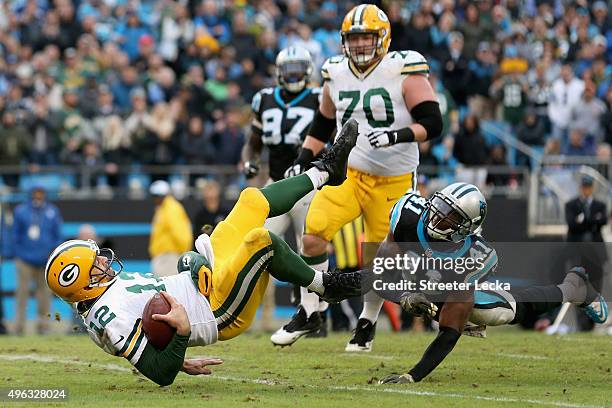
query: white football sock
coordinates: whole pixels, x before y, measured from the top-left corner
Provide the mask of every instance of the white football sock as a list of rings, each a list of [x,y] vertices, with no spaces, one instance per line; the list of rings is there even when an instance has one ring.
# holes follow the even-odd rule
[[[329,179],[329,175],[326,171],[322,171],[314,167],[309,169],[304,173],[308,176],[312,183],[315,189],[317,189],[324,185]]]
[[[301,288],[301,304],[304,308],[308,317],[313,313],[319,311],[319,298],[318,294],[322,294],[324,292],[323,279],[323,272],[328,270],[329,261],[327,260],[317,264],[310,265],[311,268],[315,270],[315,276],[312,283],[305,288]],[[316,292],[316,293],[307,292],[308,290]]]
[[[372,291],[369,291],[364,297],[364,304],[363,309],[359,317],[360,319],[363,318],[367,319],[374,324],[377,321],[379,314],[385,300]]]
[[[311,292],[306,288],[302,287],[300,290],[301,296],[301,300],[300,304],[304,309],[308,318],[314,313],[318,311],[319,303],[319,297],[317,293]]]

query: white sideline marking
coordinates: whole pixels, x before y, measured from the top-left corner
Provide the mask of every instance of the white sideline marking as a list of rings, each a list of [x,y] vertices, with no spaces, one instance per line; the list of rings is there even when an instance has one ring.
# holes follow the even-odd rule
[[[486,401],[542,405],[546,405],[564,408],[604,408],[600,406],[587,405],[557,401],[547,401],[543,400],[497,397],[428,391],[422,391],[407,389],[358,386],[307,386],[316,389],[324,389],[340,391],[357,391],[390,393],[408,395],[437,397],[440,398],[463,399],[469,399]],[[103,364],[78,360],[62,359],[50,356],[35,354],[0,354],[0,360],[11,361],[21,361],[26,360],[47,363],[55,363],[70,364],[123,372],[132,372],[132,369],[114,364]],[[206,378],[213,380],[240,382],[245,382],[268,386],[285,385],[289,384],[274,380],[226,376],[213,375]]]
[[[531,355],[523,354],[499,353],[497,353],[497,355],[505,357],[516,358],[522,359],[543,360],[547,360],[551,358],[544,356]]]

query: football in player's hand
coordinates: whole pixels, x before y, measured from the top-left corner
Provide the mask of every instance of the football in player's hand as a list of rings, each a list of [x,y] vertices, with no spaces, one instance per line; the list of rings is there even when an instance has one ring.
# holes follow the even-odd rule
[[[165,322],[151,319],[153,314],[166,314],[170,312],[171,307],[167,300],[161,295],[157,293],[148,301],[144,308],[142,319],[143,330],[149,342],[158,350],[164,350],[174,336],[176,329]]]

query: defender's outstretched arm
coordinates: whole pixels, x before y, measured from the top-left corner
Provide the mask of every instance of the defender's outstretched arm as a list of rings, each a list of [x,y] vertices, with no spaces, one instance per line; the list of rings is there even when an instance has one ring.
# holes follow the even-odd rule
[[[390,375],[380,380],[380,384],[391,383],[402,383],[417,382],[422,380],[438,366],[453,349],[459,339],[474,305],[474,299],[473,292],[451,292],[445,302],[440,313],[440,326],[438,335],[427,349],[419,362],[407,373],[399,375],[395,374]]]

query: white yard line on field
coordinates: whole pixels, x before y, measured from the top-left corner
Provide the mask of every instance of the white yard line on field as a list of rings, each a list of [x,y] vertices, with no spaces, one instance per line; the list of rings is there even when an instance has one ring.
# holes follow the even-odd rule
[[[48,363],[57,363],[78,365],[102,369],[126,372],[131,372],[132,370],[126,367],[114,364],[102,364],[78,360],[62,359],[51,356],[48,356],[36,354],[0,354],[0,360],[11,361],[20,361],[24,360]]]
[[[478,395],[413,390],[404,388],[390,388],[359,386],[333,386],[308,386],[317,389],[325,389],[329,390],[353,392],[355,391],[387,393],[453,399],[461,399],[511,403],[530,404],[559,407],[562,408],[603,408],[600,406],[588,405],[558,401],[497,397]],[[9,361],[33,361],[45,363],[51,363],[70,364],[100,369],[111,370],[123,372],[132,372],[132,369],[114,364],[103,364],[78,360],[62,359],[50,356],[35,354],[0,354],[0,360]],[[291,385],[287,383],[274,380],[216,375],[206,377],[210,380],[214,380],[251,383],[268,386],[285,385]]]
[[[363,357],[373,359],[392,360],[396,358],[397,357],[371,354],[367,353],[358,353],[344,352],[346,353],[337,354],[340,356],[350,358],[359,357]]]
[[[528,399],[511,398],[501,397],[491,397],[487,396],[437,392],[429,391],[420,391],[407,389],[391,388],[377,388],[361,386],[330,386],[326,388],[331,389],[349,391],[358,391],[392,393],[409,395],[424,396],[439,397],[443,398],[470,399],[498,402],[529,404],[546,405],[567,408],[604,408],[600,406],[586,405],[574,403],[569,403],[558,401],[551,401]]]
[[[551,358],[544,356],[533,355],[523,354],[519,354],[501,353],[497,353],[497,355],[505,357],[522,359],[543,360],[548,360]]]

